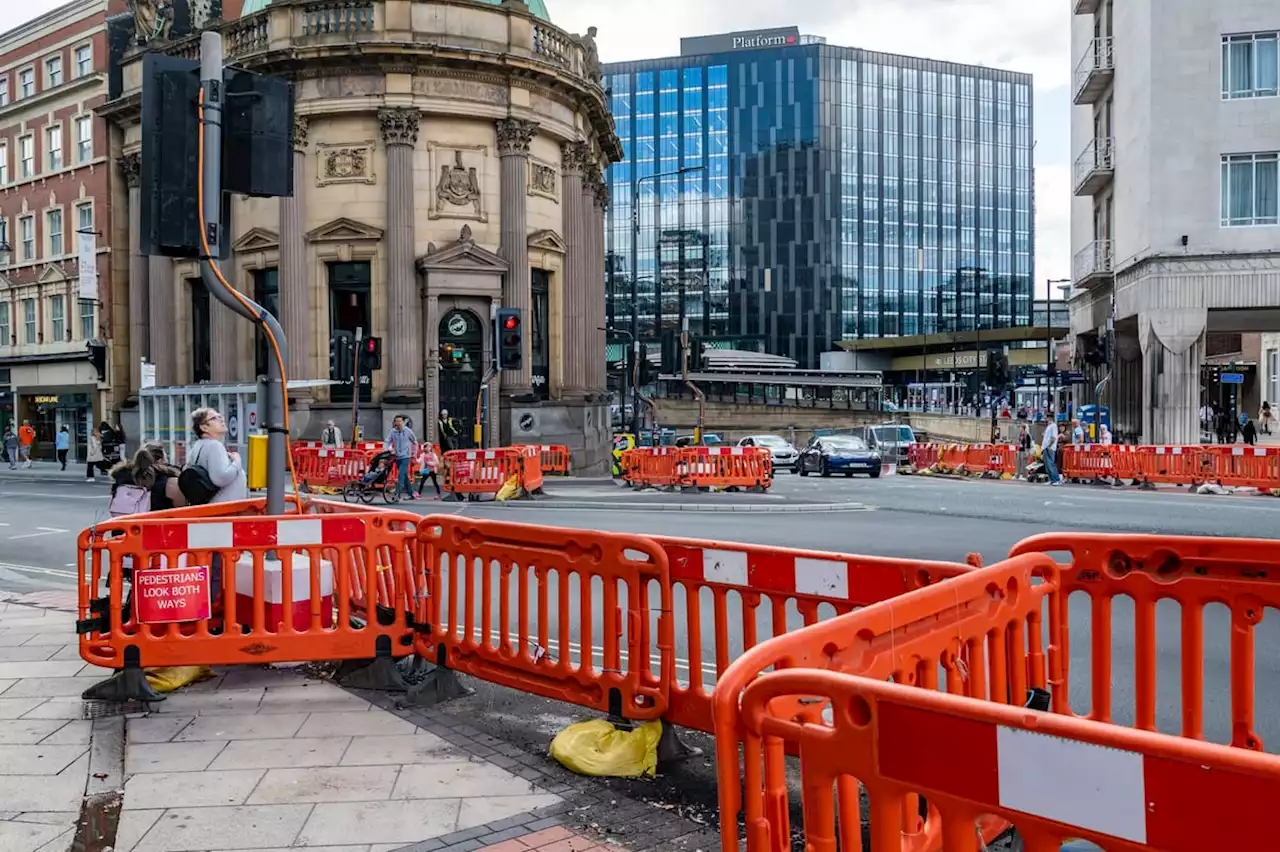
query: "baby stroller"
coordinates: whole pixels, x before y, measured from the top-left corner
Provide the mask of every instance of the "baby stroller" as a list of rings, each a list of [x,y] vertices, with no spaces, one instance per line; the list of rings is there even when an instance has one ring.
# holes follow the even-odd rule
[[[343,498],[345,502],[352,503],[362,502],[371,505],[379,491],[387,504],[399,502],[400,496],[396,478],[391,476],[395,464],[394,455],[391,451],[382,451],[373,456],[366,471],[360,479],[347,483],[343,490]]]

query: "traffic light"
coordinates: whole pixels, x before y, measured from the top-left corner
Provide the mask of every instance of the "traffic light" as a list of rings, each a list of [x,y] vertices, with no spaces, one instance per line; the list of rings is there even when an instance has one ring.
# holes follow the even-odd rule
[[[330,378],[335,381],[344,384],[352,383],[354,378],[354,335],[347,331],[334,331],[331,337],[330,356]]]
[[[362,344],[363,348],[361,356],[361,365],[371,371],[381,369],[382,365],[382,341],[380,337],[369,337],[364,340]]]
[[[517,371],[523,368],[523,332],[521,314],[518,309],[502,308],[497,311],[497,357],[499,369],[507,371]]]

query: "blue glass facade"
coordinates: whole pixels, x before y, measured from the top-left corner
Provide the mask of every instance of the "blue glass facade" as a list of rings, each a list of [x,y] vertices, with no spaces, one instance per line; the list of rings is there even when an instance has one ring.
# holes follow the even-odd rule
[[[649,341],[687,321],[690,332],[737,346],[789,356],[810,368],[841,339],[901,336],[965,329],[1031,325],[1034,257],[1031,80],[1028,75],[817,44],[613,64],[604,69],[624,158],[607,172],[612,201],[607,222],[609,324],[628,329],[635,309],[640,338]]]

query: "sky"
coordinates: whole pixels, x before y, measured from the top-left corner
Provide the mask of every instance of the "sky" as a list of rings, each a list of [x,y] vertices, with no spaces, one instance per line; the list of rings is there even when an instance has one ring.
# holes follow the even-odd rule
[[[594,24],[602,61],[609,62],[677,55],[681,36],[796,25],[802,33],[823,36],[832,44],[996,67],[1034,74],[1037,256],[1035,274],[1038,293],[1043,293],[1045,280],[1071,276],[1069,226],[1070,207],[1069,94],[1070,71],[1070,0],[815,0],[793,4],[771,0],[545,0],[554,23],[571,32],[583,32]],[[61,0],[0,0],[0,33],[60,4]]]

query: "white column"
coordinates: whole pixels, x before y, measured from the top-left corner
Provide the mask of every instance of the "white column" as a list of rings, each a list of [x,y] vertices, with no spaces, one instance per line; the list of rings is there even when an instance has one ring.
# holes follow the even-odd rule
[[[386,237],[389,328],[384,348],[388,372],[387,399],[399,403],[420,402],[421,344],[420,307],[415,274],[414,182],[413,157],[419,130],[419,112],[411,108],[380,109],[378,116],[387,154],[387,220]]]
[[[499,255],[508,262],[508,272],[504,281],[503,298],[504,306],[521,311],[526,327],[523,339],[525,349],[522,368],[517,371],[504,371],[502,378],[503,388],[514,395],[530,394],[532,382],[530,336],[527,331],[531,306],[531,277],[528,253],[527,195],[527,161],[531,142],[539,124],[534,122],[509,118],[497,121],[497,147],[500,158],[500,193],[501,199]]]

